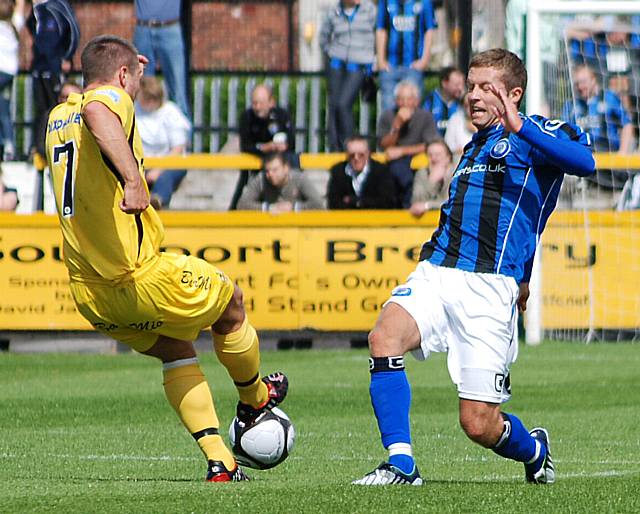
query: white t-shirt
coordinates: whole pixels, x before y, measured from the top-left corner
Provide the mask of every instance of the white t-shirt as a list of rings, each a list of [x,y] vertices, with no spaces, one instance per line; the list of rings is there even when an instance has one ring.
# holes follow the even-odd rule
[[[19,43],[16,32],[21,30],[25,23],[25,19],[23,15],[19,13],[14,13],[11,23],[7,21],[0,21],[0,56],[3,56],[0,60],[0,71],[15,76],[18,71],[19,47]]]
[[[137,103],[135,107],[136,113],[136,122],[143,146],[145,156],[164,156],[169,154],[171,149],[188,143],[191,128],[191,124],[174,102],[167,101],[157,110],[150,112],[144,111]]]
[[[468,126],[464,111],[464,108],[460,108],[451,116],[448,122],[444,137],[445,142],[450,149],[454,154],[461,153],[464,146],[471,140],[473,133]]]

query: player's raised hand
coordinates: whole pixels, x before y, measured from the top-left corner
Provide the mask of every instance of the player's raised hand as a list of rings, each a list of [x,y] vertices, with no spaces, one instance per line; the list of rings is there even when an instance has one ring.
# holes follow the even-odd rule
[[[490,84],[489,89],[496,99],[496,104],[488,106],[507,131],[514,133],[518,132],[522,126],[522,121],[520,118],[516,104],[511,100],[510,100],[506,91],[504,88],[497,88],[494,84]]]
[[[120,204],[120,209],[127,214],[139,214],[145,210],[149,205],[150,199],[149,194],[142,180],[132,182],[126,182],[124,188],[124,197]]]

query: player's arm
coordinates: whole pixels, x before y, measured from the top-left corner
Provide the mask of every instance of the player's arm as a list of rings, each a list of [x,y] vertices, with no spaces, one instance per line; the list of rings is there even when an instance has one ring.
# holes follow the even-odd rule
[[[595,163],[590,146],[568,139],[557,137],[542,129],[529,119],[520,118],[516,105],[507,95],[505,90],[491,86],[491,90],[498,100],[498,104],[490,107],[506,130],[515,134],[541,153],[547,161],[564,172],[579,176],[587,176],[595,173]]]
[[[564,172],[582,177],[590,175],[595,172],[595,162],[590,147],[579,142],[554,136],[545,132],[529,119],[525,119],[521,128],[516,134],[541,153],[547,161]]]
[[[132,152],[118,116],[101,102],[93,101],[85,105],[82,112],[83,118],[88,128],[93,135],[101,151],[111,162],[124,181],[124,197],[120,205],[121,210],[128,214],[139,214],[149,206],[149,194],[139,171],[137,162]]]

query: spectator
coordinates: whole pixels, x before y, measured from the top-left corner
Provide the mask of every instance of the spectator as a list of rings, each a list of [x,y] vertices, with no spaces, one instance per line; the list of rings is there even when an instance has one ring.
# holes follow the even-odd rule
[[[327,191],[328,209],[393,209],[395,205],[394,183],[393,178],[387,166],[371,158],[368,140],[360,135],[355,135],[346,140],[347,156],[349,160],[336,164],[331,168]]]
[[[191,128],[191,124],[176,104],[170,101],[165,101],[162,84],[154,77],[144,76],[141,80],[135,108],[137,125],[143,147],[145,157],[157,157],[171,155],[181,155],[187,150]],[[171,197],[178,187],[186,174],[186,170],[165,170],[153,168],[145,170],[145,176],[151,190],[151,203],[157,210],[169,205]]]
[[[13,124],[10,112],[10,102],[13,80],[18,71],[19,49],[18,33],[25,24],[25,0],[18,0],[14,4],[14,0],[0,0],[0,135],[0,160],[12,160],[15,156],[15,142]]]
[[[464,95],[461,108],[456,110],[449,120],[444,138],[445,142],[455,156],[461,155],[465,146],[471,139],[476,130],[471,120],[468,95]]]
[[[419,108],[420,101],[419,90],[412,81],[402,81],[395,88],[396,108],[384,111],[380,117],[377,130],[379,145],[385,152],[396,187],[396,208],[410,208],[414,174],[411,168],[411,160],[414,155],[424,152],[427,145],[438,138],[435,122],[431,113]]]
[[[625,110],[619,97],[611,90],[600,88],[595,72],[589,67],[585,65],[579,65],[574,70],[573,77],[574,85],[577,94],[575,102],[569,101],[564,105],[563,119],[576,124],[588,132],[593,140],[593,147],[595,152],[610,152],[631,153],[633,144],[633,127],[629,113]],[[605,188],[618,190],[622,188],[629,175],[626,171],[597,170],[595,179],[599,185]]]
[[[18,197],[16,189],[6,187],[2,179],[2,168],[0,168],[0,211],[13,211],[16,209],[18,202]]]
[[[279,213],[311,209],[323,209],[323,203],[319,194],[307,176],[298,170],[292,171],[285,155],[281,152],[277,152],[264,157],[264,172],[252,178],[243,192],[238,202],[238,210],[259,210]]]
[[[340,0],[336,7],[328,12],[321,29],[319,44],[328,59],[327,73],[329,108],[328,131],[330,151],[344,151],[346,139],[354,133],[353,105],[367,75],[371,73],[374,56],[374,31],[376,19],[375,6],[368,1],[354,0]]]
[[[271,88],[265,84],[259,84],[253,89],[251,107],[244,111],[239,122],[240,151],[250,153],[262,158],[271,153],[278,152],[284,153],[290,164],[292,163],[295,143],[293,126],[288,112],[284,109],[277,106]],[[231,204],[230,210],[236,209],[238,201],[249,179],[250,170],[241,170]],[[258,172],[251,172],[254,177]]]
[[[33,148],[40,156],[45,157],[44,141],[49,110],[56,105],[64,75],[71,70],[71,60],[77,48],[80,35],[78,24],[70,4],[65,0],[34,0],[32,13],[27,21],[27,26],[33,37],[33,48],[32,71],[35,111],[34,115],[35,123],[34,133],[35,137]]]
[[[75,93],[82,94],[82,88],[75,82],[70,80],[66,80],[61,86],[60,91],[58,98],[58,103],[63,103],[67,101],[68,97],[71,93]]]
[[[400,81],[409,80],[414,82],[421,94],[423,87],[423,73],[429,65],[434,30],[437,25],[431,0],[424,0],[420,2],[409,0],[379,0],[378,5],[376,40],[377,67],[379,74],[383,110],[392,108],[394,103],[394,88]]]
[[[465,91],[465,78],[463,72],[457,68],[453,67],[444,67],[440,73],[440,87],[435,89],[428,94],[423,105],[424,109],[431,112],[436,122],[437,129],[442,137],[444,137],[448,122],[452,115],[459,110]]]
[[[410,213],[417,217],[422,216],[425,211],[439,208],[448,197],[448,187],[452,177],[451,168],[453,160],[453,155],[450,149],[444,141],[438,140],[430,144],[427,148],[427,153],[429,160],[429,164],[428,169],[421,169],[416,172],[414,182],[411,202]]]
[[[186,56],[182,30],[180,22],[181,8],[181,0],[135,0],[136,27],[134,33],[134,44],[140,53],[146,56],[149,62],[145,68],[145,75],[155,75],[158,61],[167,87],[169,99],[177,104],[185,115],[190,118],[190,112],[187,85]]]

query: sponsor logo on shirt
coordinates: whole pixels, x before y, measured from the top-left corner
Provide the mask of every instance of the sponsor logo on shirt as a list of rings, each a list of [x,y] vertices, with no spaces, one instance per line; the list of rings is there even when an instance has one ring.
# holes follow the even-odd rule
[[[392,21],[394,29],[399,32],[412,32],[415,30],[416,22],[415,17],[411,16],[398,15],[393,17]]]
[[[545,131],[546,130],[551,131],[555,131],[561,127],[564,123],[562,120],[556,120],[558,119],[554,120],[546,120],[544,124]]]
[[[97,95],[102,95],[107,96],[117,103],[120,101],[120,94],[117,92],[113,90],[109,89],[104,89],[106,90],[101,90],[95,91],[96,96]]]
[[[506,165],[499,163],[494,164],[475,164],[472,166],[468,166],[459,169],[455,171],[454,177],[457,177],[461,175],[466,175],[474,173],[480,173],[484,172],[495,173],[506,173]]]
[[[81,117],[80,113],[72,113],[65,119],[59,119],[51,120],[48,124],[48,132],[60,130],[64,128],[68,125],[72,123],[79,124],[81,123]]]

